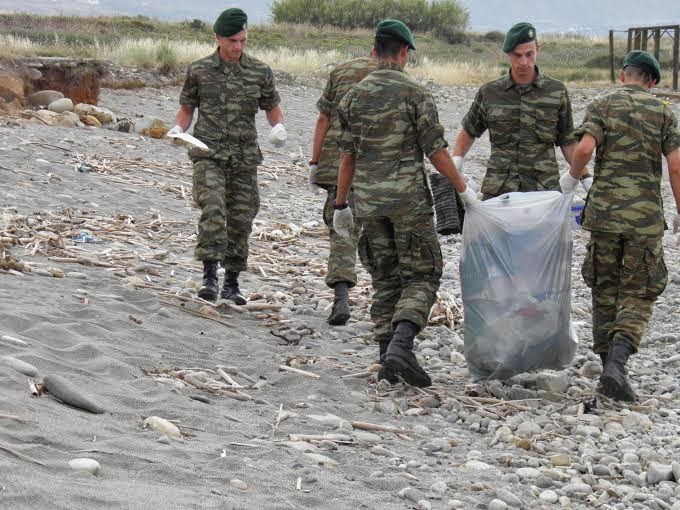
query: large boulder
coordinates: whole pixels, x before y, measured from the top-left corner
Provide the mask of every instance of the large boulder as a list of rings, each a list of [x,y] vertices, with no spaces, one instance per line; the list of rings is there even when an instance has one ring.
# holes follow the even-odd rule
[[[56,100],[64,98],[64,94],[61,92],[53,90],[43,90],[34,93],[29,96],[29,101],[32,106],[37,107],[45,107]]]
[[[74,106],[72,100],[68,98],[62,98],[52,102],[48,106],[48,110],[58,113],[62,113],[67,111],[72,113]]]
[[[115,114],[106,108],[100,107],[85,103],[80,103],[75,106],[73,111],[82,119],[84,116],[90,115],[96,118],[101,124],[105,124],[118,121]]]
[[[137,121],[134,126],[134,132],[136,133],[154,138],[163,138],[168,131],[168,128],[161,119],[154,117],[146,117]]]
[[[81,116],[81,120],[86,126],[100,127],[102,126],[101,122],[95,117],[91,115],[86,115],[82,117]]]
[[[0,98],[4,99],[6,102],[10,102],[16,99],[22,100],[24,97],[24,81],[19,77],[15,75],[6,73],[2,73],[0,76]]]

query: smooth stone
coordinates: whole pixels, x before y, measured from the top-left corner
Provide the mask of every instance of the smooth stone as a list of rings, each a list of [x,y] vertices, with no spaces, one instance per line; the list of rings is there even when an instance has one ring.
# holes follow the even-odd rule
[[[72,383],[60,376],[56,375],[45,375],[43,382],[49,394],[66,404],[88,411],[95,414],[101,414],[105,412],[104,409],[86,396],[82,394],[80,390]]]
[[[558,497],[556,493],[551,490],[547,490],[540,493],[539,498],[542,501],[552,504],[556,503],[558,501]]]
[[[69,278],[80,279],[86,279],[88,278],[86,274],[78,272],[69,272],[64,275]]]
[[[662,464],[657,462],[653,462],[648,466],[647,473],[647,483],[651,485],[655,485],[662,481],[674,481],[674,474],[672,466],[667,464]]]
[[[503,501],[512,507],[522,507],[524,503],[520,498],[511,492],[506,489],[499,488],[495,490],[495,498]]]
[[[236,489],[244,491],[248,489],[248,485],[243,481],[239,479],[231,479],[229,483],[232,487],[236,488]]]
[[[163,418],[156,416],[151,416],[146,418],[143,422],[143,427],[148,427],[155,431],[160,432],[170,437],[181,438],[181,432],[177,426],[173,423]]]
[[[506,510],[508,507],[507,503],[499,499],[493,499],[489,504],[488,509],[491,510]]]
[[[414,503],[418,502],[425,499],[425,495],[417,489],[411,487],[407,487],[400,490],[398,494],[401,498],[405,499]]]
[[[65,98],[62,92],[51,90],[43,90],[34,93],[29,96],[29,102],[34,106],[46,106],[51,103],[59,99]]]
[[[415,508],[417,510],[432,510],[432,504],[428,501],[423,499],[417,502]]]
[[[534,468],[527,467],[523,467],[516,470],[516,474],[522,479],[534,479],[538,478],[541,474],[541,472]]]
[[[553,455],[549,457],[550,463],[554,466],[569,466],[571,465],[571,461],[569,455],[563,454],[556,454],[558,455]]]
[[[536,382],[537,389],[553,393],[566,393],[570,385],[569,382],[569,378],[566,372],[558,372],[554,373],[542,372],[537,375]]]
[[[597,361],[588,361],[582,366],[580,370],[580,374],[584,377],[591,378],[599,377],[603,370],[601,362]]]
[[[671,467],[672,465],[672,470],[676,483],[677,481],[680,485],[680,462],[674,461],[673,461]]]
[[[63,98],[55,100],[48,105],[48,110],[52,111],[57,113],[72,112],[74,107],[72,100],[68,98]]]
[[[88,458],[77,458],[69,461],[69,466],[75,471],[83,471],[88,472],[95,476],[99,474],[101,470],[101,465],[96,460]]]
[[[171,442],[170,438],[166,435],[164,434],[158,438],[156,442],[162,444],[169,445]]]
[[[449,500],[447,503],[447,508],[451,510],[460,510],[465,508],[465,504],[463,501],[457,500]]]
[[[12,368],[18,372],[29,377],[37,377],[38,373],[38,369],[32,365],[21,360],[8,356],[3,356],[1,359],[4,364]]]

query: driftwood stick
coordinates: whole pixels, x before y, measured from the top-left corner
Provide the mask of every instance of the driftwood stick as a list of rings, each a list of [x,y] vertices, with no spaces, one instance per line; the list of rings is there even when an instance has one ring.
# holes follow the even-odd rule
[[[5,419],[17,421],[23,423],[28,423],[34,421],[29,419],[14,415],[0,414],[0,419]]]
[[[318,379],[322,376],[319,375],[311,372],[309,372],[285,365],[279,365],[279,370],[287,371],[291,372],[308,377]]]
[[[354,429],[359,429],[373,431],[378,431],[391,432],[397,434],[412,434],[413,432],[409,430],[390,426],[383,425],[364,422],[352,421],[354,422],[350,422]]]
[[[352,378],[361,378],[371,376],[374,372],[370,370],[366,370],[366,371],[340,376],[341,379]]]
[[[16,457],[38,465],[45,466],[45,464],[37,460],[20,453],[5,445],[0,444],[0,450],[6,451],[6,452],[11,454]]]
[[[233,380],[225,371],[220,368],[217,368],[217,374],[221,376],[231,387],[236,388],[244,388]]]

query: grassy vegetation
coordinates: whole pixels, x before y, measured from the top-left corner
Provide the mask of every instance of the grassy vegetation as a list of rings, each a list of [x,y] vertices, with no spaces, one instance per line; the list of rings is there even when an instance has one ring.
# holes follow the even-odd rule
[[[35,56],[61,56],[105,59],[121,65],[157,70],[168,73],[181,70],[183,66],[214,51],[215,45],[211,27],[198,20],[175,23],[163,22],[143,17],[110,17],[84,18],[69,16],[41,16],[0,14],[0,60],[11,60]],[[300,24],[249,26],[249,52],[278,69],[288,72],[323,75],[328,64],[369,53],[372,42],[372,30],[364,29],[345,30]],[[458,44],[450,44],[430,32],[415,32],[418,49],[408,71],[419,77],[450,85],[476,85],[498,76],[507,69],[507,60],[501,49],[503,34],[495,31],[486,33],[465,33]],[[538,62],[543,72],[574,85],[606,85],[609,77],[608,42],[607,38],[545,36],[541,39],[542,49]],[[665,40],[660,58],[663,69],[670,69],[671,45]],[[615,51],[618,65],[625,55],[625,39],[617,39]],[[670,72],[665,72],[663,85],[670,82]]]

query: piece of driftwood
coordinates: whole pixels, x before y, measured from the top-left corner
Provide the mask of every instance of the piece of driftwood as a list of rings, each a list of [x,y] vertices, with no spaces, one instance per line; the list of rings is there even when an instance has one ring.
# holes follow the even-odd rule
[[[358,429],[372,431],[376,431],[391,432],[397,434],[412,434],[412,431],[391,426],[376,424],[365,422],[354,421],[350,422],[353,428]]]
[[[321,376],[317,374],[292,367],[285,365],[279,365],[279,370],[287,371],[291,372],[308,377],[312,378],[319,379]]]

